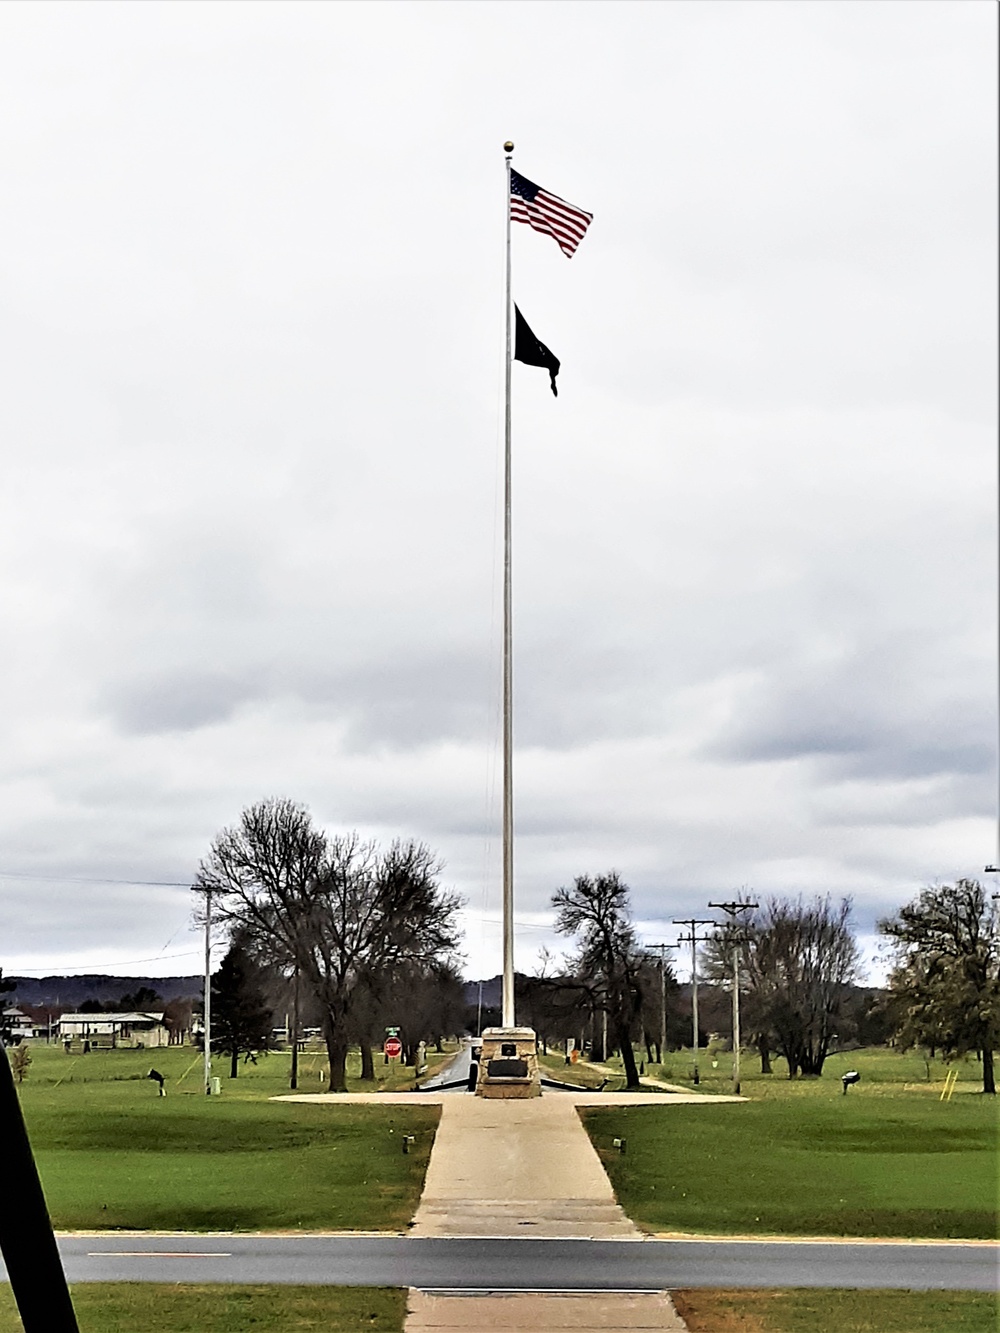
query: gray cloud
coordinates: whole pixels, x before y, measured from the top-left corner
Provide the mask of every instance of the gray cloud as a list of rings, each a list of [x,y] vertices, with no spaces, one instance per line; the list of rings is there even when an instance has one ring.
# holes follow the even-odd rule
[[[176,731],[186,731],[227,721],[241,702],[253,694],[251,685],[225,675],[195,672],[169,673],[124,683],[108,692],[108,707],[122,731],[140,735]]]
[[[933,653],[902,641],[859,645],[832,663],[791,662],[746,693],[734,722],[714,748],[717,754],[752,762],[810,757],[828,761],[828,770],[834,778],[902,779],[938,775],[989,777],[994,768],[996,715],[990,696],[988,663],[983,661],[969,683],[982,687],[962,695],[940,688],[950,674]]]
[[[527,228],[514,228],[515,296],[563,364],[558,401],[535,369],[514,366],[515,659],[519,909],[533,918],[518,944],[532,956],[550,891],[583,871],[617,865],[655,929],[725,889],[854,892],[863,923],[930,879],[974,872],[992,856],[995,621],[995,11],[986,6],[533,4],[527,41],[518,6],[389,4],[148,6],[7,7],[0,63],[0,180],[0,418],[6,463],[0,505],[1,686],[8,704],[0,730],[0,870],[68,877],[33,896],[1,877],[2,963],[145,957],[186,924],[184,891],[151,901],[76,884],[87,877],[187,880],[216,829],[269,793],[307,800],[324,826],[423,837],[441,850],[472,911],[497,910],[502,140],[512,135],[522,171],[596,214],[573,262]],[[470,927],[470,969],[492,967],[491,936]]]

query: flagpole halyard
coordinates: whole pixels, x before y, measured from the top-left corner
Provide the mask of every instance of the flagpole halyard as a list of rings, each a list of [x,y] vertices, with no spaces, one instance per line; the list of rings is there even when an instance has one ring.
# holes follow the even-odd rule
[[[504,143],[506,170],[505,367],[504,534],[503,645],[503,796],[502,829],[503,885],[503,941],[502,1026],[511,1028],[515,1025],[513,935],[513,743],[512,720],[512,582],[511,543],[511,397],[512,371],[511,266],[511,155],[515,144],[509,140]]]

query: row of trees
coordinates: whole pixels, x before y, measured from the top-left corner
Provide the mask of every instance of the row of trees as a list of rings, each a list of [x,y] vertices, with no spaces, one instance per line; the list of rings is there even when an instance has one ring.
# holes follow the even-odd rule
[[[329,837],[315,827],[306,808],[288,799],[270,799],[245,809],[238,823],[219,832],[199,870],[196,887],[231,930],[233,943],[252,964],[276,970],[290,981],[296,1005],[300,995],[313,1012],[327,1048],[330,1091],[346,1090],[346,1054],[353,1043],[362,1047],[362,1077],[374,1077],[373,1047],[380,1042],[387,1020],[400,1026],[408,1057],[412,1060],[417,1043],[431,1032],[437,1036],[461,1026],[465,1002],[456,962],[459,899],[439,885],[440,862],[424,844],[398,839],[385,849],[354,834]]]
[[[127,992],[117,998],[103,1002],[95,998],[84,1000],[80,1005],[78,1012],[82,1013],[151,1012],[162,1012],[165,1007],[165,1002],[155,989],[141,984],[134,992]]]
[[[858,1036],[894,1036],[902,1045],[922,1045],[957,1057],[974,1051],[982,1061],[984,1092],[995,1093],[993,1053],[1000,1037],[1000,952],[995,909],[979,883],[961,879],[955,885],[927,889],[895,915],[879,922],[879,930],[892,942],[895,956],[888,993],[879,994],[859,988],[860,956],[852,927],[850,900],[773,898],[751,907],[717,929],[706,944],[700,964],[705,978],[723,991],[732,990],[734,952],[739,960],[739,983],[746,1029],[760,1054],[762,1071],[770,1073],[772,1051],[786,1059],[789,1077],[820,1075],[830,1050],[853,1026]],[[605,1020],[622,1058],[628,1086],[639,1087],[633,1044],[644,1040],[649,1057],[657,1049],[664,1002],[676,1010],[679,988],[672,970],[639,945],[631,918],[628,888],[615,872],[595,877],[582,876],[553,896],[557,931],[574,939],[576,951],[558,975],[535,978],[525,986],[527,1011],[540,1032],[573,1035],[579,1030],[581,1014]]]
[[[850,904],[833,905],[828,897],[807,902],[773,899],[736,925],[721,926],[709,942],[700,965],[706,980],[723,989],[732,985],[731,961],[734,943],[740,944],[740,986],[750,1031],[761,1053],[763,1069],[770,1071],[770,1052],[777,1050],[788,1060],[789,1075],[821,1073],[836,1027],[836,1022],[857,978],[859,954],[849,924]],[[673,969],[639,944],[631,916],[629,889],[616,872],[593,877],[581,876],[552,896],[556,930],[576,942],[567,967],[555,976],[538,978],[532,988],[533,1017],[548,1029],[574,1011],[600,1016],[601,1045],[606,1024],[613,1046],[621,1052],[628,1087],[640,1087],[633,1043],[644,1042],[648,1056],[661,1059],[661,1029],[667,1025],[664,1004],[672,1006],[670,1029],[677,1034],[679,988]]]
[[[304,806],[276,798],[247,808],[237,824],[220,832],[200,868],[196,887],[230,929],[232,946],[216,981],[214,1009],[219,1045],[236,1062],[241,1051],[267,1048],[273,1012],[283,1005],[323,1031],[333,1092],[345,1088],[347,1049],[360,1046],[363,1077],[374,1077],[373,1053],[389,1023],[400,1027],[407,1060],[414,1061],[418,1042],[464,1029],[468,1015],[457,962],[459,899],[439,885],[440,862],[424,844],[399,839],[384,849],[353,834],[329,837],[316,828]],[[715,930],[698,964],[708,985],[706,1010],[733,985],[732,960],[736,945],[744,1022],[766,1072],[774,1052],[786,1060],[789,1077],[820,1075],[830,1050],[851,1025],[957,1055],[976,1050],[983,1061],[984,1090],[994,1092],[993,1054],[1000,1026],[997,931],[991,903],[978,882],[964,880],[926,891],[879,926],[896,951],[889,991],[876,1002],[858,986],[860,955],[852,929],[850,900],[771,898]],[[672,968],[640,945],[632,919],[628,887],[616,873],[579,877],[552,896],[556,931],[574,942],[565,964],[522,980],[518,1011],[547,1041],[572,1036],[604,1057],[606,1040],[621,1052],[628,1086],[640,1086],[633,1044],[644,1041],[649,1059],[660,1059],[664,1004],[670,1007],[674,1034],[684,1000]]]

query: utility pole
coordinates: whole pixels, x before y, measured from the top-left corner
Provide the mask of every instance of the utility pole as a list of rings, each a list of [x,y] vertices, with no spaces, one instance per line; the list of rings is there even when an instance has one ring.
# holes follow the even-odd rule
[[[710,936],[697,934],[697,927],[701,925],[715,925],[715,921],[699,919],[674,919],[674,924],[688,926],[690,930],[690,936],[680,936],[679,943],[690,943],[691,947],[692,1008],[693,1048],[693,1069],[692,1082],[697,1086],[700,1081],[698,1062],[699,1040],[697,972],[697,957],[696,952],[697,944],[706,941]]]
[[[667,1030],[666,1017],[666,989],[665,966],[665,950],[678,948],[679,944],[656,943],[647,947],[660,952],[659,964],[661,988],[660,1020],[660,1044],[659,1049],[661,1066],[666,1045],[666,1034]]]
[[[207,1096],[211,1094],[211,938],[212,916],[212,887],[205,886],[205,901],[206,905],[205,920],[204,1003],[203,1007],[204,1029],[203,1033],[204,1047],[203,1069],[204,1081],[204,1090]]]
[[[737,901],[725,903],[709,902],[709,906],[725,911],[734,928],[732,960],[733,973],[733,1093],[739,1096],[741,1087],[740,1054],[740,1040],[739,971],[740,949],[737,923],[742,920],[740,914],[759,907],[756,902],[741,902]]]

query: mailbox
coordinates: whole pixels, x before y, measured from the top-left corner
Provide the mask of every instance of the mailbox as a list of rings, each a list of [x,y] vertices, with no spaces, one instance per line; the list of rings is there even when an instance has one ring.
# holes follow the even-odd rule
[[[530,1028],[511,1027],[507,1028],[488,1028],[483,1033],[476,1093],[480,1096],[505,1099],[535,1097],[541,1092],[537,1055],[536,1033]]]

